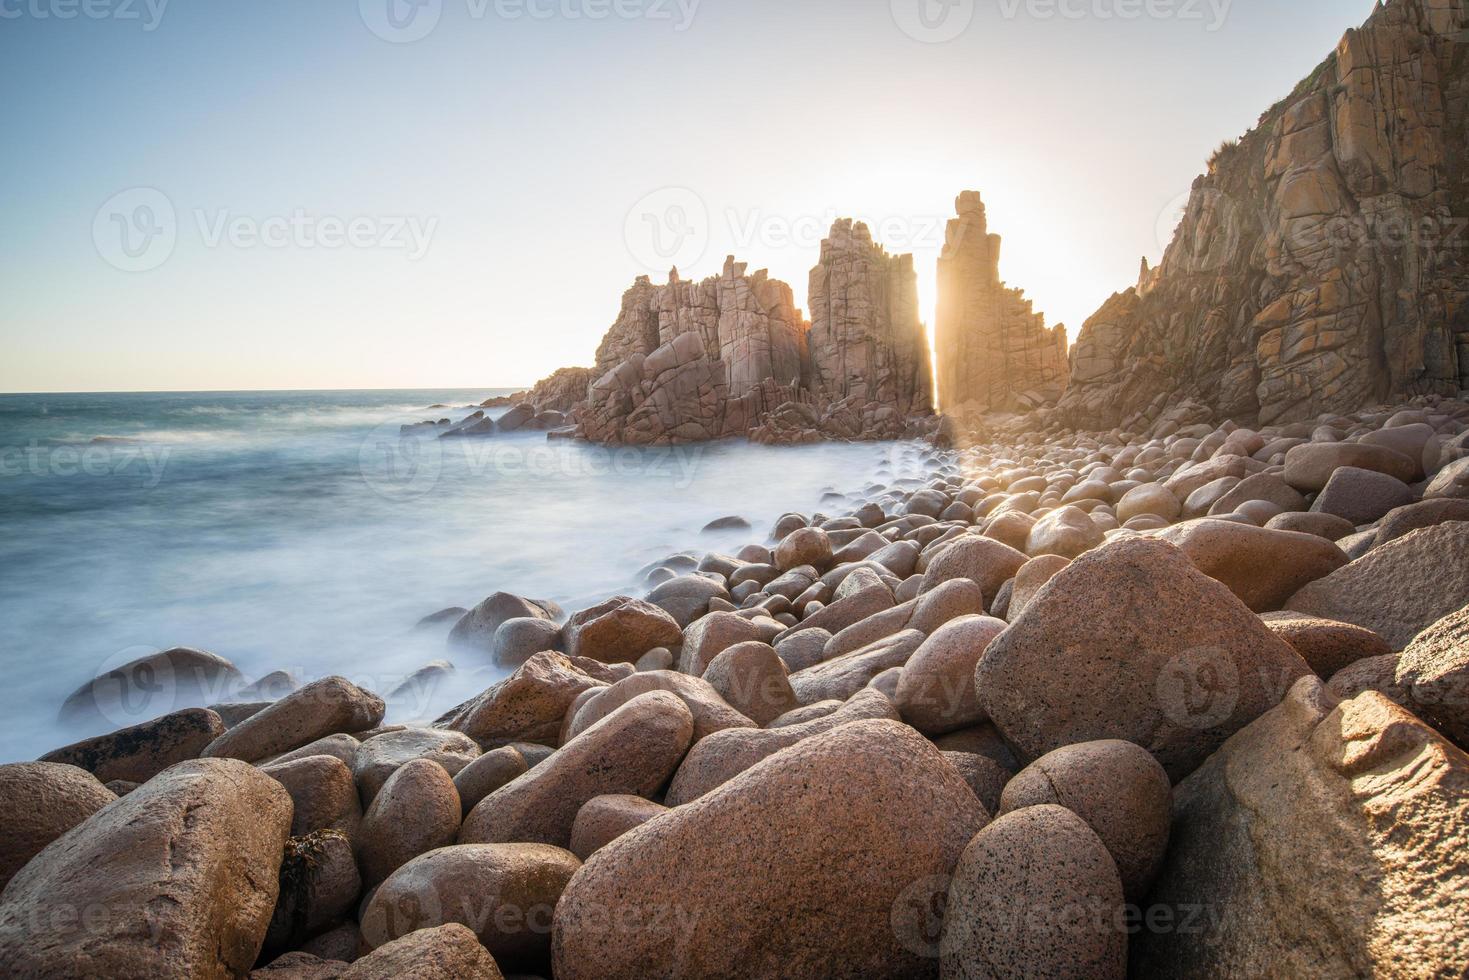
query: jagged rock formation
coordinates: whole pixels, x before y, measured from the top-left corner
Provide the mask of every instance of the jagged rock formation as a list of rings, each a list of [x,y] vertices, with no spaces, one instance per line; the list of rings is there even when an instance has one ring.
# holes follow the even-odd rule
[[[596,375],[585,403],[574,408],[580,437],[603,444],[657,445],[742,436],[773,443],[805,442],[828,438],[895,438],[912,433],[911,417],[931,414],[930,355],[917,314],[916,287],[911,257],[891,257],[873,243],[865,226],[839,221],[812,277],[820,327],[813,329],[795,308],[792,288],[729,258],[721,275],[698,282],[683,280],[675,268],[664,287],[640,277],[624,296],[620,313],[598,351]]]
[[[1067,374],[1067,340],[1064,327],[1046,328],[1043,315],[1035,312],[1021,290],[1007,288],[999,277],[1000,236],[989,233],[985,208],[979,192],[966,191],[956,201],[958,217],[948,223],[946,243],[938,265],[938,301],[936,335],[939,401],[945,413],[1002,412],[1033,408],[1059,399]]]
[[[911,255],[891,256],[873,241],[868,226],[845,219],[837,221],[822,244],[820,262],[810,273],[809,300],[812,324],[810,334],[812,388],[832,397],[889,406],[902,415],[927,413],[932,408],[932,367],[928,339],[919,317],[916,276]]]
[[[573,367],[560,369],[538,383],[530,390],[514,397],[515,404],[530,404],[539,412],[555,411],[569,413],[587,400],[591,384],[598,377],[595,369]]]
[[[1357,30],[1349,31],[1333,54],[1237,144],[1226,144],[1195,184],[1187,209],[1159,269],[1144,268],[1138,286],[1112,298],[1085,324],[1072,353],[1071,383],[1058,415],[1067,425],[1092,430],[1151,421],[1172,404],[1194,398],[1222,416],[1253,424],[1297,421],[1421,394],[1451,394],[1469,385],[1469,186],[1464,153],[1469,129],[1469,76],[1465,58],[1469,15],[1462,0],[1388,0]]]

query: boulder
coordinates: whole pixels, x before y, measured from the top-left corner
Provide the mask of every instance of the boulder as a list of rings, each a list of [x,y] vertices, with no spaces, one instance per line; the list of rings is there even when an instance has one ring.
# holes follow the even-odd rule
[[[1100,545],[1105,539],[1104,532],[1087,513],[1073,506],[1059,508],[1044,516],[1036,523],[1027,540],[1026,553],[1031,556],[1054,555],[1074,559]]]
[[[1378,633],[1395,650],[1402,650],[1421,632],[1444,617],[1469,604],[1469,523],[1453,522],[1419,530],[1375,548],[1352,563],[1300,590],[1285,606],[1289,610],[1357,625]]]
[[[293,949],[355,912],[361,894],[362,884],[351,843],[345,834],[329,830],[288,839],[279,873],[280,885],[278,900],[267,932],[263,953],[270,956]]]
[[[1008,627],[1004,621],[972,614],[951,621],[925,639],[907,663],[898,685],[894,701],[904,721],[926,735],[936,736],[974,726],[986,720],[974,687],[975,668],[988,645]]]
[[[108,671],[83,685],[67,697],[60,710],[61,721],[93,725],[105,724],[112,728],[137,725],[180,708],[231,700],[247,681],[231,662],[212,653],[185,647],[179,647],[148,655]]]
[[[1265,529],[1251,525],[1214,519],[1201,519],[1176,526],[1159,533],[1159,537],[1180,549],[1200,571],[1225,585],[1254,612],[1277,611],[1302,588],[1348,564],[1349,560],[1337,545],[1317,536]]]
[[[789,678],[791,689],[800,704],[807,705],[826,700],[846,700],[873,681],[878,675],[892,668],[904,666],[926,638],[917,630],[905,630],[855,651],[798,672]]]
[[[732,612],[713,612],[694,622],[681,635],[682,648],[679,667],[680,672],[700,678],[714,658],[730,647],[744,642],[767,641],[773,639],[764,627]]]
[[[966,534],[943,548],[929,563],[925,571],[920,594],[924,595],[955,579],[967,579],[978,584],[987,598],[995,596],[1003,584],[1014,576],[1027,560],[1024,554],[998,541],[973,534]]]
[[[1400,538],[1413,531],[1452,522],[1469,522],[1469,500],[1443,499],[1431,499],[1394,510],[1379,523],[1371,542],[1371,547],[1378,547]]]
[[[1399,656],[1393,681],[1407,695],[1407,707],[1461,747],[1469,745],[1469,606],[1442,619],[1417,636]]]
[[[259,767],[276,766],[320,755],[330,756],[339,759],[347,765],[349,769],[354,765],[357,752],[362,744],[354,735],[339,732],[311,742],[297,749],[256,762]]]
[[[454,783],[460,798],[462,812],[465,816],[484,798],[525,773],[529,768],[526,757],[515,746],[503,746],[483,754],[461,769],[454,777]]]
[[[582,806],[573,825],[570,850],[582,861],[587,860],[591,855],[627,832],[667,812],[669,808],[637,796],[627,795],[608,795],[594,798]]]
[[[493,958],[470,929],[455,922],[436,928],[418,930],[378,948],[350,965],[337,980],[505,980]]]
[[[1323,680],[1328,680],[1340,671],[1360,660],[1387,655],[1393,652],[1385,640],[1371,631],[1351,624],[1336,622],[1293,612],[1266,613],[1262,618],[1271,631],[1293,647]]]
[[[788,633],[774,646],[790,674],[815,665],[823,661],[825,649],[833,637],[827,630],[813,628]]]
[[[436,726],[460,732],[482,743],[518,741],[534,742],[554,747],[558,744],[564,719],[573,702],[585,691],[607,686],[606,682],[595,679],[562,654],[546,652],[534,656],[512,675],[437,721]]]
[[[482,800],[465,820],[458,839],[461,844],[514,842],[545,843],[567,848],[577,812],[590,798],[606,795],[651,796],[665,785],[693,741],[694,719],[684,702],[667,691],[655,691],[630,700],[571,741],[549,759]]]
[[[981,587],[969,579],[953,579],[940,585],[917,600],[912,614],[903,627],[918,630],[928,636],[947,623],[966,616],[985,614],[985,596]]]
[[[555,623],[561,611],[552,603],[527,599],[501,592],[487,598],[457,621],[450,633],[448,642],[451,646],[471,651],[486,653],[492,652],[495,634],[501,625],[510,619],[535,618]]]
[[[506,620],[496,630],[492,638],[490,651],[494,663],[501,666],[517,668],[538,653],[562,650],[562,629],[556,623],[540,618],[526,617]]]
[[[660,584],[649,593],[647,601],[668,613],[684,630],[693,622],[708,613],[711,599],[719,598],[727,601],[730,597],[727,587],[713,578],[703,575],[696,574],[678,576]]]
[[[819,570],[825,568],[831,563],[833,552],[832,543],[826,532],[820,528],[804,527],[795,530],[784,538],[775,549],[775,566],[784,573],[803,566],[811,566]]]
[[[1293,512],[1277,515],[1265,524],[1266,529],[1312,534],[1333,542],[1337,542],[1355,533],[1357,528],[1350,522],[1344,519],[1330,514]]]
[[[1425,971],[1441,977],[1469,973],[1469,947],[1455,941],[1469,893],[1469,852],[1464,839],[1469,820],[1469,758],[1416,718],[1373,691],[1337,705],[1318,678],[1301,679],[1285,702],[1234,736],[1206,764],[1176,788],[1170,854],[1148,901],[1163,908],[1200,910],[1187,934],[1144,930],[1133,937],[1133,968],[1138,976],[1386,976]]]
[[[1289,485],[1305,493],[1319,492],[1325,488],[1336,471],[1344,467],[1364,469],[1392,476],[1406,483],[1416,479],[1418,464],[1402,454],[1388,448],[1358,443],[1313,443],[1299,446],[1287,452],[1284,479]]]
[[[1313,512],[1337,516],[1356,526],[1368,525],[1379,520],[1395,509],[1412,504],[1416,498],[1413,489],[1398,478],[1369,470],[1352,467],[1343,467],[1336,470],[1311,507]]]
[[[1011,771],[987,756],[965,752],[945,751],[942,755],[971,789],[984,807],[986,814],[998,814],[1003,790],[1013,775]]]
[[[571,616],[563,629],[566,651],[569,656],[586,658],[609,664],[632,663],[651,649],[677,645],[683,641],[683,632],[677,621],[668,612],[648,602],[618,595],[590,609],[580,611]]]
[[[639,697],[655,691],[666,691],[681,699],[691,712],[694,722],[694,742],[726,728],[756,728],[757,724],[726,702],[709,681],[674,671],[651,671],[633,675],[608,688],[595,692],[569,714],[563,734],[563,743],[569,742],[617,710]]]
[[[1142,904],[1167,852],[1173,791],[1167,774],[1147,750],[1130,742],[1112,740],[1074,744],[1046,754],[1006,783],[998,812],[1002,814],[1042,805],[1059,805],[1079,815],[1102,841],[1115,862],[1127,901]]]
[[[416,759],[405,764],[390,776],[366,812],[357,837],[358,858],[365,883],[370,886],[377,885],[414,857],[454,842],[461,820],[461,804],[451,777],[439,764],[427,759]]]
[[[791,687],[785,667],[773,647],[766,643],[750,642],[727,648],[711,662],[703,678],[727,704],[759,726],[763,726],[800,705]]]
[[[203,757],[234,758],[252,762],[290,751],[332,734],[361,732],[372,729],[381,723],[385,710],[384,700],[341,677],[332,676],[311,683],[231,728],[204,748]]]
[[[962,853],[949,884],[939,945],[941,977],[1073,977],[1091,980],[1123,980],[1127,975],[1127,935],[1120,926],[1124,896],[1117,869],[1100,837],[1076,814],[1062,806],[1040,805],[1007,813],[980,831]]]
[[[452,777],[481,754],[477,742],[460,732],[436,729],[410,728],[373,737],[362,743],[355,757],[353,772],[364,806],[369,806],[387,779],[403,765],[416,759],[428,759],[438,763]]]
[[[1293,681],[1311,669],[1223,585],[1199,572],[1183,553],[1165,542],[1140,538],[1120,538],[1074,562],[1052,580],[1008,630],[992,642],[977,666],[976,683],[980,702],[1007,740],[1033,759],[1070,744],[1107,739],[1131,740],[1151,751],[1175,781],[1188,774],[1233,733],[1279,702]]]
[[[1211,515],[1225,515],[1233,513],[1241,506],[1251,501],[1264,501],[1275,505],[1285,512],[1304,511],[1307,507],[1307,500],[1300,492],[1273,473],[1256,473],[1240,482],[1213,503],[1207,513]]]
[[[543,960],[550,949],[552,913],[564,889],[582,862],[562,848],[540,844],[502,843],[443,847],[421,855],[399,868],[374,893],[362,913],[362,938],[374,949],[419,930],[456,922],[473,930],[499,964],[528,966]]]
[[[0,889],[33,858],[54,841],[119,797],[91,773],[72,765],[44,761],[0,765],[0,838]]]
[[[1030,560],[1020,570],[1015,577],[1009,603],[1005,611],[1005,620],[1014,621],[1047,583],[1071,563],[1069,559],[1056,555],[1043,555]]]
[[[1159,484],[1145,484],[1127,491],[1118,502],[1116,508],[1117,521],[1124,523],[1138,516],[1151,515],[1161,518],[1168,524],[1180,519],[1183,503],[1166,487]]]
[[[836,707],[805,719],[792,719],[789,723],[763,730],[733,729],[718,733],[694,746],[680,765],[667,794],[666,801],[669,806],[678,807],[703,796],[773,755],[805,740],[848,724],[870,720],[899,720],[899,716],[890,699],[880,692],[869,688],[861,691],[844,703],[832,702]]]
[[[1469,500],[1469,456],[1450,463],[1443,468],[1428,485],[1424,493],[1425,499],[1446,499]]]
[[[930,743],[908,728],[892,721],[857,722],[812,738],[765,761],[714,792],[627,833],[593,855],[570,882],[557,908],[553,944],[554,975],[560,980],[589,977],[700,976],[752,976],[904,978],[931,973],[925,945],[930,881],[947,875],[987,816],[973,793]]]
[[[180,762],[101,811],[59,839],[17,873],[0,896],[0,974],[9,977],[173,977],[226,978],[246,975],[257,960],[278,895],[278,873],[291,821],[292,801],[279,783],[245,763],[227,758]]]
[[[46,754],[40,761],[66,764],[88,770],[102,782],[121,780],[143,783],[176,763],[198,758],[206,746],[226,731],[223,722],[215,712],[200,707],[180,711],[109,734],[84,740]]]
[[[348,766],[335,756],[318,755],[266,766],[263,771],[285,787],[292,800],[293,810],[290,832],[293,837],[304,837],[323,831],[334,831],[354,839],[361,824],[362,809],[356,784]]]

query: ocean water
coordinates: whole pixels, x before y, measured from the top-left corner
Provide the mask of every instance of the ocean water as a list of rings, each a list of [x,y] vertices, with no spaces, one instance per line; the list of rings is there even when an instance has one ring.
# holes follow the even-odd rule
[[[338,672],[384,695],[431,660],[449,659],[456,671],[390,708],[389,721],[427,720],[505,675],[486,658],[449,650],[442,630],[415,630],[421,618],[449,606],[470,607],[496,590],[555,600],[571,612],[617,593],[643,595],[639,569],[678,551],[728,551],[765,538],[780,513],[841,509],[822,495],[918,475],[922,448],[910,443],[771,448],[736,441],[666,450],[610,450],[524,432],[471,441],[399,436],[400,424],[468,414],[464,408],[503,391],[462,391],[0,395],[0,761],[26,760],[70,741],[186,705],[154,701],[141,716],[89,723],[60,723],[57,710],[67,695],[93,677],[154,650],[187,645],[226,656],[251,678],[286,669],[304,682]],[[704,535],[704,524],[725,515],[743,515],[754,530]]]

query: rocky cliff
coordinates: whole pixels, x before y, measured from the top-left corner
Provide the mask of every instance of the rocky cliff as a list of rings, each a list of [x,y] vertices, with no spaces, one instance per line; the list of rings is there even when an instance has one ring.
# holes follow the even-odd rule
[[[1113,297],[1085,324],[1071,355],[1071,382],[1058,416],[1071,427],[1097,429],[1152,420],[1173,403],[1197,400],[1221,417],[1262,424],[1302,420],[1420,394],[1450,394],[1469,385],[1469,182],[1464,153],[1469,142],[1469,18],[1463,0],[1394,0],[1379,6],[1361,29],[1348,31],[1335,52],[1238,142],[1225,144],[1194,186],[1185,213],[1159,268],[1144,268],[1137,286]]]
[[[958,218],[949,221],[945,246],[938,264],[938,301],[936,335],[939,401],[945,413],[1007,412],[1055,402],[1065,385],[1067,370],[1067,340],[1064,327],[1046,328],[1043,314],[1035,312],[1021,290],[1008,288],[999,276],[1000,236],[989,233],[985,208],[979,193],[968,190],[957,199]]]

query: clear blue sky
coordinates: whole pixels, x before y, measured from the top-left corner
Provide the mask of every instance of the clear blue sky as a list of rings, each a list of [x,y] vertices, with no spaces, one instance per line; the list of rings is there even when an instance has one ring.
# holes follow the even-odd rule
[[[884,221],[895,251],[915,251],[928,310],[941,223],[962,188],[982,190],[1006,249],[1001,271],[1055,321],[1075,329],[1112,292],[1134,282],[1140,255],[1161,256],[1158,229],[1219,141],[1243,133],[1371,12],[1368,0],[1058,0],[990,0],[786,0],[416,0],[171,0],[0,0],[0,163],[0,391],[527,385],[559,365],[588,363],[630,280],[682,248],[686,276],[713,275],[727,251],[792,283],[802,304],[820,233],[835,214]],[[652,241],[644,212],[693,234]]]

